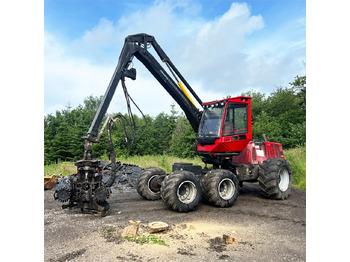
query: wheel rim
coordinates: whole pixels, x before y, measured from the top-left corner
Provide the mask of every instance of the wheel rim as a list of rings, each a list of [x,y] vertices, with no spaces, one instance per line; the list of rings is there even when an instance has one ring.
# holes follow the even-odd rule
[[[185,204],[188,204],[192,202],[196,198],[197,194],[197,189],[195,185],[192,181],[183,181],[179,186],[177,190],[177,196],[180,201]]]
[[[151,177],[148,181],[148,187],[149,191],[153,194],[157,194],[158,193],[160,189],[160,185],[159,185],[157,180],[156,182],[156,179],[158,176],[159,175],[155,175]]]
[[[280,190],[284,192],[285,191],[288,189],[289,185],[289,174],[288,170],[284,169],[281,169],[279,173],[279,180],[280,178],[279,186]]]
[[[234,182],[230,179],[228,178],[224,178],[226,179],[221,180],[218,186],[218,189],[219,195],[222,199],[227,200],[231,199],[234,194],[235,194],[235,190],[236,190]]]

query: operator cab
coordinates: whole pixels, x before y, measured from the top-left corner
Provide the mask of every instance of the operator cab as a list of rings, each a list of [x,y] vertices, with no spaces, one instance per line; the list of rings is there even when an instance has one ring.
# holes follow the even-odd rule
[[[199,128],[197,140],[197,151],[199,155],[224,156],[231,156],[238,155],[246,146],[252,138],[251,123],[251,97],[240,96],[239,97],[229,98],[218,101],[203,103],[204,112],[203,113]]]

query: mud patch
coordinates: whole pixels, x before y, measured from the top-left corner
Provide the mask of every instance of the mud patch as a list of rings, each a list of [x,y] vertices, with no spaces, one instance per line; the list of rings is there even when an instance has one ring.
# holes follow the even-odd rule
[[[209,239],[210,249],[214,250],[215,251],[220,253],[226,250],[226,247],[224,243],[223,242],[222,238],[218,237],[214,237],[216,238]]]
[[[117,244],[119,244],[125,241],[124,239],[119,232],[120,231],[117,227],[113,226],[106,226],[103,232],[103,236],[106,240],[108,242],[113,242]]]
[[[218,259],[223,260],[224,260],[230,259],[230,256],[223,254],[224,255],[220,255],[218,258]]]
[[[240,245],[244,245],[250,247],[252,247],[250,248],[254,250],[255,249],[252,243],[246,242],[239,242]]]
[[[116,261],[121,261],[122,262],[127,261],[130,259],[125,257],[119,256],[117,256],[116,259]]]
[[[193,256],[197,255],[196,254],[189,252],[188,251],[188,250],[182,248],[178,248],[178,249],[177,253],[181,255]]]
[[[139,256],[137,255],[135,255],[130,252],[129,253],[128,251],[127,256],[129,256],[129,262],[131,258],[132,261],[141,261]],[[139,260],[136,260],[137,259]]]
[[[142,261],[140,257],[129,252],[126,255],[129,257],[122,256],[118,256],[114,257],[117,259],[114,261],[122,261],[120,262],[129,261],[138,261],[136,262]]]
[[[72,260],[82,255],[86,252],[87,248],[84,248],[77,251],[74,251],[70,253],[65,254],[65,255],[57,259],[58,260],[51,259],[50,262],[62,262]]]

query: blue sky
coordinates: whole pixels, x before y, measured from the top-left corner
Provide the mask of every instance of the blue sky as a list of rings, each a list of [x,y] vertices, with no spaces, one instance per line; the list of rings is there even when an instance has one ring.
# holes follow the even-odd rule
[[[203,101],[220,99],[228,95],[235,96],[251,90],[267,93],[274,91],[278,86],[288,86],[296,75],[306,75],[306,24],[305,1],[273,0],[240,1],[160,0],[152,1],[130,0],[126,1],[98,0],[45,0],[44,5],[44,52],[45,66],[44,97],[45,115],[64,108],[69,104],[73,107],[83,103],[83,99],[89,95],[99,96],[104,94],[117,63],[124,39],[127,35],[144,32],[153,35]],[[172,99],[139,62],[134,60],[134,66],[138,73],[138,79],[127,83],[130,94],[145,113],[154,116],[163,111],[169,112]],[[108,113],[125,112],[125,103],[120,88],[118,88]]]

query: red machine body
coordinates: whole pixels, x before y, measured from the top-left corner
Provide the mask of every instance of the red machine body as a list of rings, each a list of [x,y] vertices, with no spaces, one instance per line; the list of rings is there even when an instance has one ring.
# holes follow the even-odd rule
[[[273,158],[278,158],[285,159],[285,158],[282,146],[280,143],[269,142],[265,141],[257,141],[251,140],[246,146],[242,152],[237,156],[232,157],[232,162],[236,164],[262,164],[266,159]]]
[[[204,110],[203,120],[200,125],[198,135],[197,151],[200,155],[227,156],[237,155],[244,150],[246,146],[252,138],[251,121],[251,97],[240,96],[239,97],[229,98],[218,101],[203,103]]]
[[[198,154],[205,157],[202,160],[207,163],[213,164],[217,167],[224,167],[229,169],[233,167],[238,170],[238,177],[241,181],[248,180],[255,180],[258,176],[257,167],[262,164],[265,160],[274,158],[285,159],[281,143],[268,142],[266,137],[261,141],[252,140],[251,107],[251,98],[246,96],[239,96],[216,101],[203,103],[204,112],[199,126],[196,149]]]

